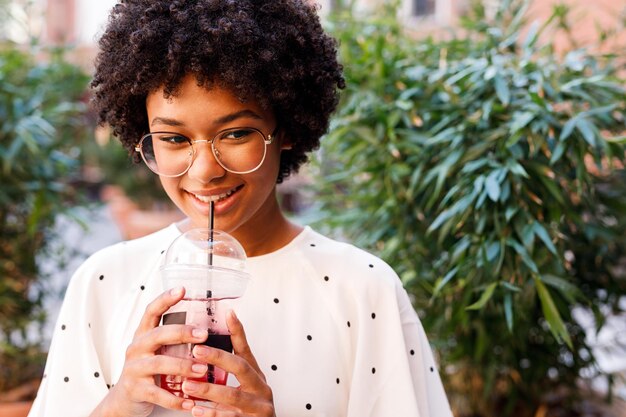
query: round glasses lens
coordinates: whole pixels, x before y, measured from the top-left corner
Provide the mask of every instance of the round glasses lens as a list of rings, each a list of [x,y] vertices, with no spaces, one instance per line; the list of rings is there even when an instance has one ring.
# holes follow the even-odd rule
[[[193,158],[193,151],[191,143],[189,139],[183,136],[172,133],[152,133],[144,137],[141,145],[141,149],[144,160],[151,170],[161,175],[170,176],[176,176],[185,172],[189,167]]]
[[[216,157],[224,168],[235,173],[244,173],[252,171],[259,167],[264,160],[266,150],[265,139],[262,133],[254,129],[244,128],[238,128],[222,132],[214,139],[213,144],[214,152]]]

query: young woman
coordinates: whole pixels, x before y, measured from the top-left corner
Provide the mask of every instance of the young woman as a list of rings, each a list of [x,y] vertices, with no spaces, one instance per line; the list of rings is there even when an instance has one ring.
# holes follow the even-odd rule
[[[102,123],[108,123],[127,149],[159,176],[167,195],[187,216],[186,220],[143,238],[118,244],[94,254],[77,271],[70,282],[52,342],[44,378],[30,416],[249,416],[452,416],[426,336],[397,275],[383,261],[348,244],[337,242],[287,220],[277,203],[275,185],[301,166],[327,129],[329,118],[337,103],[337,90],[344,86],[334,40],[323,32],[314,6],[305,0],[127,0],[115,6],[101,40],[94,81],[94,103]],[[231,234],[243,245],[248,256],[247,271],[253,276],[239,309],[228,317],[234,353],[203,346],[208,330],[185,325],[158,326],[162,314],[184,297],[184,287],[164,292],[157,272],[169,243],[191,227],[206,227],[210,202],[214,202],[215,227]],[[155,382],[161,374],[198,378],[206,375],[208,365],[218,366],[236,377],[232,387],[188,380],[181,386],[184,393],[211,401],[212,405],[172,395]],[[196,343],[193,359],[180,359],[159,354],[161,345]]]

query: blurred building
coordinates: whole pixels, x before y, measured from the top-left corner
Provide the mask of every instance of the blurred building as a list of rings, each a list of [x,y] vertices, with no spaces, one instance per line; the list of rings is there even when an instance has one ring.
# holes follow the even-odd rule
[[[106,21],[108,12],[116,2],[115,0],[33,0],[36,6],[44,11],[44,22],[38,26],[43,27],[42,34],[46,41],[52,43],[70,43],[79,47],[92,46]],[[558,4],[565,5],[573,9],[573,21],[575,40],[582,45],[587,44],[597,37],[598,31],[613,28],[620,29],[626,19],[626,0],[595,0],[592,6],[587,0],[535,0],[530,8],[529,15],[530,20],[545,20],[552,12],[554,6]],[[456,26],[460,17],[468,8],[471,0],[401,0],[401,16],[408,26],[420,33],[436,31]],[[322,14],[326,14],[335,8],[342,0],[317,0]],[[359,0],[357,9],[365,11],[386,0]],[[494,11],[500,0],[483,0],[488,12]],[[556,43],[557,49],[562,45],[568,44],[569,40],[563,37],[549,40]],[[616,41],[626,42],[626,30],[614,35]],[[22,0],[13,3],[27,3]]]

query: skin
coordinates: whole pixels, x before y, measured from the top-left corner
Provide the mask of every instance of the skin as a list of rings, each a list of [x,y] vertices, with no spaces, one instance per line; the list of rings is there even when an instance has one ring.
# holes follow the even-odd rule
[[[279,135],[268,147],[264,163],[258,170],[247,174],[232,174],[220,166],[215,159],[208,144],[197,144],[194,163],[185,175],[173,178],[159,177],[164,189],[169,197],[188,218],[181,228],[196,227],[207,227],[209,204],[198,201],[194,194],[206,196],[215,195],[234,189],[239,190],[225,200],[215,203],[215,227],[229,233],[241,243],[250,257],[272,252],[288,243],[300,232],[301,228],[289,222],[280,210],[276,196],[275,181],[278,173],[281,150],[289,147],[288,141]],[[194,77],[189,76],[184,79],[179,94],[169,99],[165,99],[161,89],[147,96],[146,105],[151,131],[173,131],[194,139],[210,139],[219,131],[234,127],[255,127],[268,136],[277,128],[274,116],[270,111],[263,109],[253,100],[243,103],[227,90],[216,88],[209,91],[198,86]]]
[[[159,348],[165,344],[201,343],[207,339],[207,330],[185,325],[159,326],[161,315],[184,297],[184,288],[176,288],[165,292],[148,305],[132,341],[126,352],[125,364],[120,378],[91,416],[116,416],[131,417],[148,416],[156,405],[175,410],[190,410],[192,415],[229,417],[242,416],[275,416],[272,393],[246,339],[244,328],[232,311],[228,314],[227,323],[231,336],[234,354],[202,345],[194,346],[194,360],[159,355]],[[224,194],[228,190],[237,190],[232,195],[215,204],[215,227],[231,234],[241,243],[250,257],[275,251],[290,242],[302,229],[288,221],[280,210],[276,197],[275,182],[279,167],[280,152],[289,147],[289,141],[279,135],[268,148],[265,162],[256,172],[245,174],[233,174],[223,169],[216,161],[208,145],[198,144],[196,158],[188,172],[179,177],[171,178],[161,177],[161,182],[168,196],[188,217],[178,226],[183,230],[193,227],[207,227],[208,203],[201,202],[194,195],[207,196]],[[151,131],[170,131],[183,134],[193,139],[212,138],[218,131],[233,127],[255,127],[268,135],[276,129],[275,118],[271,112],[263,109],[254,101],[241,102],[229,90],[218,88],[207,90],[198,86],[194,77],[190,76],[185,78],[177,95],[166,100],[161,89],[147,96],[146,105]],[[175,396],[157,386],[155,382],[157,376],[163,374],[201,377],[207,372],[207,364],[213,364],[236,376],[241,385],[237,388],[206,383],[185,382],[182,389],[185,393],[217,403],[216,409],[206,408]]]

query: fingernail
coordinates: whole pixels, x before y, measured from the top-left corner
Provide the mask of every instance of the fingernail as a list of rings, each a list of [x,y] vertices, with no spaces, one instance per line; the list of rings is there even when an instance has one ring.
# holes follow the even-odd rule
[[[200,416],[204,415],[204,411],[203,409],[199,407],[195,407],[194,409],[193,407],[192,414],[194,416]]]
[[[238,322],[238,318],[235,313],[234,310],[229,310],[227,314],[230,319],[237,320]]]
[[[191,410],[194,406],[195,405],[194,401],[190,400],[185,400],[181,405],[183,409],[187,410]]]
[[[205,356],[209,354],[209,348],[205,346],[201,345],[197,345],[193,348],[194,350],[194,356]]]
[[[207,368],[208,369],[206,364],[201,364],[197,363],[192,365],[192,370],[194,373],[203,374],[207,372]]]
[[[192,331],[192,333],[193,337],[198,338],[203,338],[201,339],[207,338],[208,334],[208,332],[206,329],[194,328]]]
[[[183,390],[187,392],[192,392],[197,391],[199,387],[198,383],[194,382],[190,380],[186,380],[183,384]]]
[[[170,290],[170,294],[174,297],[178,297],[183,294],[184,288],[184,287],[180,286],[182,287],[176,287]]]

